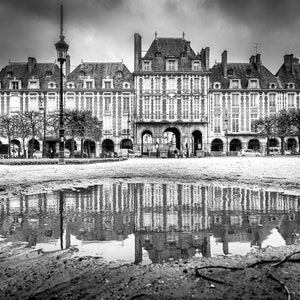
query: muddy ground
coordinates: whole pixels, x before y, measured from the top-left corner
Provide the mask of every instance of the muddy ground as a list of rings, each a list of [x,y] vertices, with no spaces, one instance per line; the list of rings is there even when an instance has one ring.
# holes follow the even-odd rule
[[[76,248],[49,253],[44,253],[28,247],[24,244],[9,244],[3,239],[0,243],[0,299],[300,299],[300,253],[300,245],[276,248],[268,247],[244,256],[221,256],[214,258],[195,258],[187,261],[181,260],[161,264],[139,265],[129,264],[125,265],[117,262],[105,263],[101,257],[80,257],[76,255]],[[16,195],[44,190],[48,191],[58,187],[69,187],[88,184],[111,178],[134,179],[138,178],[145,181],[158,180],[164,181],[203,182],[213,184],[245,186],[262,189],[268,189],[300,195],[300,157],[287,157],[285,158],[214,158],[174,160],[136,159],[102,164],[62,166],[49,165],[25,166],[0,166],[0,185],[2,195]]]

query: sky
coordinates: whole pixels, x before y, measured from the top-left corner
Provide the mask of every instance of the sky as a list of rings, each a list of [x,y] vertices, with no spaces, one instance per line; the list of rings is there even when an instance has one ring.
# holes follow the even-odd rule
[[[0,70],[10,62],[26,62],[28,57],[35,57],[38,62],[54,62],[56,58],[56,52],[54,44],[59,40],[60,30],[60,4],[64,6],[64,32],[65,40],[69,45],[68,53],[71,58],[71,70],[82,62],[123,62],[133,72],[133,39],[134,33],[139,33],[142,37],[142,49],[146,51],[154,39],[155,31],[159,37],[182,37],[183,31],[186,40],[190,41],[192,49],[197,52],[206,47],[210,47],[210,67],[221,60],[221,55],[224,50],[228,50],[228,62],[248,62],[251,55],[255,55],[256,51],[262,55],[262,62],[271,72],[275,73],[283,63],[283,55],[292,54],[300,58],[300,0],[294,0],[116,0],[0,0]]]

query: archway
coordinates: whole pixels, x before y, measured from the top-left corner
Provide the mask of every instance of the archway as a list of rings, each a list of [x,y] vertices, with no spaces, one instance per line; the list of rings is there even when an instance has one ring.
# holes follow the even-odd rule
[[[238,139],[233,139],[233,141],[232,139],[230,143],[230,147],[229,151],[240,151],[242,149],[242,145],[240,140]]]
[[[196,155],[196,151],[198,150],[202,150],[202,134],[199,130],[195,130],[197,131],[192,132],[193,140],[192,150],[194,155]]]
[[[152,132],[148,130],[145,130],[142,134],[141,147],[142,155],[150,155],[148,154],[152,151],[156,151],[153,148],[154,143],[153,138]]]
[[[76,143],[75,139],[69,139],[67,140],[66,140],[65,144],[65,148],[67,149],[72,153],[72,143],[74,143],[73,146],[74,144],[74,148],[73,150],[76,151],[77,151],[77,141]]]
[[[269,147],[278,147],[279,143],[275,138],[271,138],[269,141]]]
[[[297,143],[295,139],[294,138],[290,138],[288,139],[286,145],[287,143],[287,150],[291,150],[292,154],[294,154],[296,150],[297,146]]]
[[[222,152],[223,150],[223,141],[220,139],[214,139],[211,144],[211,151],[214,152]]]
[[[31,157],[32,159],[33,153],[36,150],[40,150],[40,144],[38,140],[34,139],[30,139],[28,143],[28,150],[29,148],[28,153],[30,158]]]
[[[181,150],[180,135],[180,133],[178,129],[174,127],[168,127],[163,134],[163,143],[168,146],[175,147],[179,150]]]
[[[124,139],[121,141],[120,148],[123,149],[133,149],[133,144],[131,140],[129,139]]]
[[[22,149],[20,141],[16,139],[12,139],[14,140],[11,140],[11,156],[14,157],[20,157],[22,154]]]
[[[90,155],[95,155],[96,146],[95,141],[88,139],[87,138],[84,142],[83,147],[84,149],[82,150],[88,154],[88,157],[92,156]]]
[[[105,139],[102,143],[102,157],[104,157],[112,153],[114,153],[114,143],[113,141],[109,139]]]
[[[260,144],[258,140],[256,139],[251,139],[248,143],[248,149],[251,149],[255,151],[259,151],[260,149]]]

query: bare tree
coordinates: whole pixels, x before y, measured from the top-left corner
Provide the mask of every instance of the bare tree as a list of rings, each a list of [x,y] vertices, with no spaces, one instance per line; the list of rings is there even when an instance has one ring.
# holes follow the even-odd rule
[[[16,135],[16,115],[4,115],[0,116],[0,135],[8,138],[8,157],[11,158],[11,142],[12,138]]]
[[[22,144],[24,155],[24,157],[26,157],[26,153],[25,140],[26,139],[30,137],[30,129],[28,119],[24,113],[20,112],[16,115],[16,135],[22,139]]]
[[[297,109],[293,109],[289,111],[291,118],[292,129],[291,130],[293,134],[297,135],[298,139],[298,145],[300,145],[300,110],[299,108]],[[298,150],[300,150],[299,148]]]

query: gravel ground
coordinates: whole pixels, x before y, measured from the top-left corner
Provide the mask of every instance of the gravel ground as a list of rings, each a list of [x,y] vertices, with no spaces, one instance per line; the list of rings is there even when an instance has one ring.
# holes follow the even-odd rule
[[[300,264],[299,245],[278,248],[268,247],[246,256],[221,256],[213,258],[195,258],[187,261],[181,260],[161,264],[139,265],[119,265],[115,262],[105,263],[100,258],[88,257],[78,257],[72,249],[50,253],[45,253],[28,248],[23,244],[8,244],[3,239],[0,243],[0,299],[300,299]],[[175,159],[132,159],[99,164],[83,165],[52,165],[0,166],[0,193],[12,195],[31,192],[48,191],[62,187],[71,187],[79,184],[84,185],[113,178],[130,180],[157,181],[201,182],[216,185],[221,184],[260,188],[300,195],[300,157],[273,157],[251,158],[226,157],[224,158]]]

